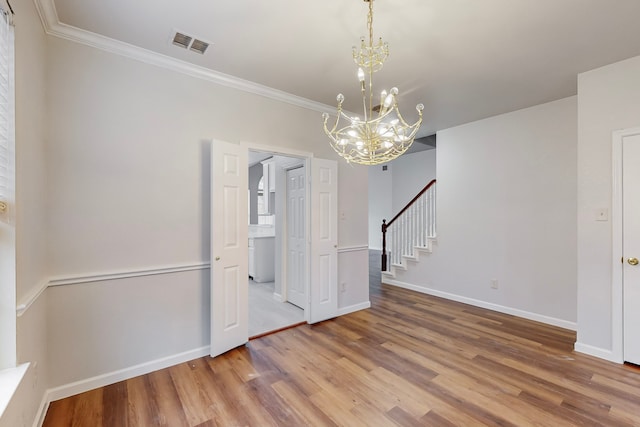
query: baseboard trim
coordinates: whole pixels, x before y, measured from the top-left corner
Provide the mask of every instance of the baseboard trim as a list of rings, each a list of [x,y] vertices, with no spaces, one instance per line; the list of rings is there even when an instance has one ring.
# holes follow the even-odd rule
[[[392,279],[385,278],[384,283],[426,294],[451,300],[511,315],[555,326],[574,331],[577,330],[577,323],[538,314],[513,308],[471,298],[436,290],[407,283]]]
[[[370,308],[371,306],[370,300],[362,303],[340,308],[338,310],[338,315],[340,316],[358,311]]]
[[[48,402],[52,402],[61,399],[121,381],[162,369],[210,354],[210,346],[203,347],[154,360],[105,374],[67,384],[50,389],[46,392]]]
[[[574,351],[601,359],[607,360],[616,363],[624,363],[624,361],[610,350],[597,347],[577,342],[574,345]]]
[[[33,424],[33,427],[42,427],[50,404],[51,400],[49,400],[47,392],[44,392],[43,396],[37,412],[36,417]]]

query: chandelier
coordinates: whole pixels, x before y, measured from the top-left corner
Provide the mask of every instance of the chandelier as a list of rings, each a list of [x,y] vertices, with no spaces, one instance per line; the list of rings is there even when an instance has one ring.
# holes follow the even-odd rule
[[[375,165],[390,161],[401,155],[410,147],[421,124],[424,106],[420,103],[416,107],[419,117],[417,121],[411,125],[406,122],[400,113],[397,102],[398,90],[395,86],[388,93],[382,90],[378,104],[374,105],[373,82],[373,73],[381,69],[389,54],[388,44],[380,39],[374,45],[373,32],[373,0],[363,0],[369,3],[367,26],[369,33],[368,43],[362,36],[360,48],[353,46],[353,58],[358,67],[358,77],[360,84],[364,112],[363,117],[349,117],[342,109],[344,98],[343,94],[338,94],[337,118],[331,130],[327,126],[329,115],[323,112],[324,129],[329,138],[332,148],[348,162],[367,165]],[[344,122],[340,124],[342,118]]]

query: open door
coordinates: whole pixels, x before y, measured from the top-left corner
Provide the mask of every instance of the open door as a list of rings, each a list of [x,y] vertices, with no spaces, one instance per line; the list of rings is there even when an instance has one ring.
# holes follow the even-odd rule
[[[247,150],[235,144],[214,140],[212,143],[211,174],[211,352],[212,357],[244,344],[248,341],[248,236],[247,215],[248,209],[247,192],[248,184],[247,161]]]
[[[338,313],[337,258],[337,219],[338,215],[337,200],[337,162],[330,160],[311,158],[311,207],[310,211],[311,229],[311,252],[310,293],[311,297],[310,306],[309,323],[314,323],[331,318],[336,317]]]

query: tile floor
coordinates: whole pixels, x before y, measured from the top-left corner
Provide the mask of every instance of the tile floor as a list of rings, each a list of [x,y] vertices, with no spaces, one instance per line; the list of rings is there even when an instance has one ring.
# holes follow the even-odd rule
[[[274,282],[260,283],[249,280],[249,337],[258,335],[288,326],[304,321],[304,311],[294,305],[287,302],[281,302],[275,299],[273,295],[274,291]]]

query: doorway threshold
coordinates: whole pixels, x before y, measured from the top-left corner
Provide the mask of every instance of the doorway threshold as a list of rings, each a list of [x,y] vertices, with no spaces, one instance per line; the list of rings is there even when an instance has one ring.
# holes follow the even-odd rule
[[[285,330],[294,328],[303,325],[307,324],[306,320],[301,322],[298,322],[291,325],[286,326],[269,331],[262,333],[249,337],[249,340],[252,340],[264,337],[265,336],[280,332]]]

